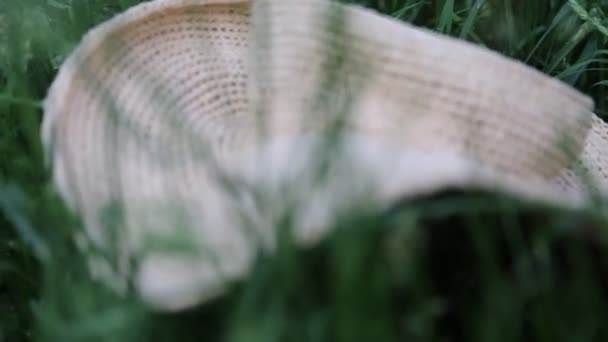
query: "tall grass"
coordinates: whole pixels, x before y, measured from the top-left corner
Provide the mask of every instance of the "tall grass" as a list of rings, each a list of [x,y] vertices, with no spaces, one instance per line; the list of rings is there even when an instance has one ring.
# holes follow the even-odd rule
[[[51,187],[39,139],[41,101],[60,64],[89,28],[140,1],[130,0],[2,0],[0,8],[0,256],[0,341],[163,341],[207,339],[233,341],[368,341],[372,340],[457,341],[574,341],[605,340],[608,336],[604,321],[608,314],[608,250],[603,229],[608,222],[604,211],[595,207],[574,211],[526,202],[499,194],[451,192],[398,204],[382,212],[353,213],[339,222],[330,238],[312,249],[300,250],[284,242],[273,256],[260,255],[249,278],[231,287],[227,294],[204,306],[176,314],[161,314],[150,311],[135,298],[123,298],[91,280],[82,258],[70,238],[73,231],[81,228],[78,217],[67,211]],[[497,50],[574,86],[595,98],[597,114],[608,117],[607,78],[608,6],[603,0],[363,0],[352,1],[392,16]]]

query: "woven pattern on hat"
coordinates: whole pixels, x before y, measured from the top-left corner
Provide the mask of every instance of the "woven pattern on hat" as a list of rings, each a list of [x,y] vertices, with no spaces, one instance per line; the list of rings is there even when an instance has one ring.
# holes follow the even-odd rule
[[[116,287],[126,287],[116,279],[128,279],[132,272],[134,254],[150,253],[150,244],[157,240],[167,239],[190,246],[191,255],[182,247],[180,263],[156,257],[145,258],[134,277],[148,278],[149,262],[165,265],[173,271],[165,276],[171,284],[155,284],[154,293],[162,293],[164,285],[173,291],[189,284],[178,283],[186,276],[196,278],[194,284],[209,291],[219,276],[212,258],[204,258],[195,254],[208,252],[210,244],[231,262],[218,265],[223,274],[242,273],[249,252],[239,229],[225,229],[241,225],[228,205],[224,187],[216,180],[213,163],[208,157],[207,146],[218,148],[232,144],[239,132],[247,123],[246,67],[249,30],[249,6],[243,3],[207,5],[203,2],[160,1],[139,6],[90,33],[62,68],[45,103],[44,139],[52,159],[56,183],[69,204],[83,216],[87,235],[78,241],[112,252],[115,260],[92,259],[91,268],[97,277],[111,280]],[[206,259],[208,272],[194,273],[180,265],[192,260],[201,267]],[[171,300],[177,305],[192,301],[188,296],[192,289],[184,288],[185,298]],[[201,226],[213,229],[195,229]]]
[[[579,163],[606,183],[606,125],[592,115],[592,101],[570,88],[523,65],[483,49],[398,22],[363,9],[319,0],[295,1],[159,0],[142,4],[91,31],[61,69],[46,99],[43,138],[52,164],[56,186],[71,207],[82,215],[87,231],[77,239],[83,249],[101,249],[112,257],[90,257],[92,273],[120,289],[131,279],[142,296],[153,305],[169,310],[196,304],[220,291],[224,282],[243,275],[258,244],[272,247],[273,219],[286,203],[281,185],[285,183],[301,198],[295,225],[301,239],[314,241],[323,235],[334,213],[362,192],[381,203],[450,186],[493,188],[567,204],[580,197],[583,183],[572,167]],[[321,188],[298,171],[320,163],[319,142],[337,127],[342,139],[338,150],[348,157],[325,153],[335,166]],[[370,192],[361,177],[369,177],[376,187]]]
[[[590,193],[601,194],[608,191],[608,125],[601,119],[593,115],[592,122],[592,126],[586,137],[583,149],[579,156],[578,160],[573,167],[563,171],[554,181],[557,186],[571,193]]]
[[[269,57],[255,59],[272,77],[269,84],[261,84],[261,88],[269,88],[273,103],[271,123],[279,126],[276,131],[282,132],[295,123],[300,126],[315,125],[323,127],[331,117],[324,109],[315,114],[311,103],[324,84],[328,69],[335,87],[348,96],[349,126],[399,145],[433,149],[453,150],[497,167],[502,171],[526,177],[553,177],[572,162],[573,155],[577,154],[588,129],[592,105],[591,101],[557,80],[549,78],[523,65],[477,47],[405,25],[357,8],[341,6],[327,1],[288,1],[256,1],[257,6],[264,8],[259,27],[268,26],[272,45],[262,47]],[[330,101],[340,102],[339,92],[332,92]],[[570,138],[570,156],[565,150],[563,142]]]

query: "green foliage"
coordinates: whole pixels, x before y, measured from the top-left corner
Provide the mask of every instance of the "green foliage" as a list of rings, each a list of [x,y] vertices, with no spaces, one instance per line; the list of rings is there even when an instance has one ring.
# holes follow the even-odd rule
[[[501,195],[452,193],[401,203],[386,212],[354,214],[337,223],[335,232],[329,239],[313,249],[297,249],[284,240],[275,256],[261,255],[248,279],[233,285],[226,295],[207,305],[174,315],[149,312],[136,298],[121,297],[92,280],[70,237],[81,226],[52,191],[39,139],[40,103],[62,60],[89,28],[140,1],[128,0],[2,0],[0,8],[0,206],[0,341],[125,341],[222,340],[238,342],[273,341],[366,341],[374,340],[455,341],[570,341],[605,340],[608,334],[602,318],[608,315],[608,284],[605,279],[608,251],[603,228],[608,222],[598,208],[570,211],[523,202]],[[494,49],[572,84],[595,99],[597,113],[608,116],[608,100],[605,95],[608,31],[605,0],[368,0],[355,2],[394,17]]]

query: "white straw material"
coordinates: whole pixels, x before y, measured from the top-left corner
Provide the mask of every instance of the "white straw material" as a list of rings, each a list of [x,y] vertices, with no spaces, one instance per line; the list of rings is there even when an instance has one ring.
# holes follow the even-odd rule
[[[123,292],[131,280],[144,300],[158,309],[175,310],[198,304],[221,292],[226,282],[244,276],[257,249],[272,250],[277,222],[290,212],[296,240],[307,245],[322,239],[336,215],[364,200],[381,207],[400,199],[432,193],[448,188],[495,190],[564,206],[585,206],[590,191],[603,192],[608,185],[608,127],[592,113],[593,101],[572,88],[533,69],[488,50],[403,23],[362,8],[321,0],[207,0],[160,0],[143,3],[92,30],[65,62],[50,90],[44,106],[43,138],[57,188],[71,208],[82,216],[86,230],[76,239],[90,261],[92,274]]]

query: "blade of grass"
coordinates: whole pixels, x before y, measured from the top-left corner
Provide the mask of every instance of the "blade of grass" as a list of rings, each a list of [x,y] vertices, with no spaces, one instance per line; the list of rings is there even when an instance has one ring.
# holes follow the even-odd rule
[[[446,0],[443,6],[438,22],[437,27],[437,31],[447,34],[450,34],[452,30],[453,20],[454,4],[454,0]]]
[[[547,29],[543,35],[537,42],[526,58],[524,59],[524,63],[529,63],[531,59],[538,49],[544,42],[547,38],[562,21],[568,17],[568,15],[572,13],[571,7],[566,3],[564,3],[557,15],[553,19],[550,25]]]
[[[476,0],[472,7],[470,9],[468,13],[462,28],[459,35],[459,38],[464,39],[468,38],[472,34],[475,22],[483,5],[485,4],[486,0]]]

